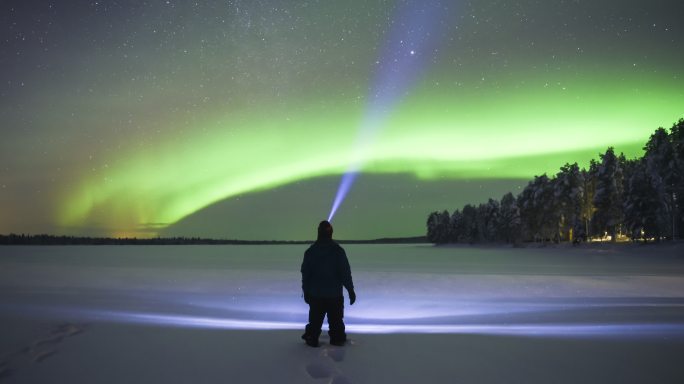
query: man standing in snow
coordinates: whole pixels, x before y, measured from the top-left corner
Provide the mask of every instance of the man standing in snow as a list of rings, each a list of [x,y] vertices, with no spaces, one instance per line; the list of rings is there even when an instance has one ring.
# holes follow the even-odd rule
[[[327,220],[319,223],[317,241],[309,247],[305,253],[301,268],[303,293],[305,302],[310,305],[309,314],[309,322],[302,337],[310,347],[317,347],[323,321],[327,313],[328,318],[330,342],[333,345],[342,346],[346,341],[345,326],[343,320],[344,304],[343,287],[347,289],[351,306],[356,301],[350,266],[344,250],[341,246],[332,240],[333,228]]]

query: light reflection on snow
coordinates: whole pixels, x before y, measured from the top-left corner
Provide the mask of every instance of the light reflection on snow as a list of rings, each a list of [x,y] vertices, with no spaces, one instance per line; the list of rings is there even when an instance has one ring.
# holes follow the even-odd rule
[[[576,322],[532,322],[534,317],[526,316],[523,321],[513,322],[458,322],[458,318],[449,318],[452,322],[440,322],[441,317],[429,318],[395,320],[395,322],[387,322],[382,319],[363,319],[355,317],[347,320],[347,329],[349,333],[372,334],[403,333],[422,334],[467,334],[513,336],[582,338],[587,337],[610,338],[650,337],[655,336],[684,337],[684,322],[592,322],[589,318]],[[39,314],[66,319],[107,323],[134,324],[190,328],[237,330],[303,330],[305,319],[295,321],[239,318],[168,313],[140,312],[121,310],[105,310],[78,308],[38,307],[22,306],[11,308],[32,315]],[[9,307],[3,306],[2,310],[7,311]]]
[[[347,326],[348,332],[377,334],[390,333],[427,333],[450,334],[472,334],[538,336],[575,337],[584,337],[597,336],[604,337],[627,336],[662,335],[675,334],[684,335],[684,324],[636,323],[632,324],[471,324],[374,324],[355,323]],[[114,322],[197,328],[237,330],[297,330],[302,329],[303,324],[298,322],[248,320],[177,315],[102,311],[89,314],[105,321]]]
[[[684,301],[679,299],[630,298],[579,299],[575,298],[558,299],[512,300],[437,300],[425,299],[403,300],[371,296],[351,307],[345,306],[346,317],[354,322],[376,323],[381,322],[389,323],[404,322],[431,322],[435,319],[444,318],[459,319],[504,316],[536,316],[551,313],[637,307],[644,308],[684,308]],[[230,317],[247,317],[252,318],[279,319],[297,317],[305,320],[308,308],[303,302],[266,298],[250,297],[234,303],[218,298],[198,300],[187,299],[186,303],[192,301],[193,315],[198,311]]]

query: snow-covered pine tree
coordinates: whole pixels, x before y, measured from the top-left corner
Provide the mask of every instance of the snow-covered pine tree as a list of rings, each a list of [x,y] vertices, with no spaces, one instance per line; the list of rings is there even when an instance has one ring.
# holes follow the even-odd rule
[[[497,230],[499,226],[500,214],[500,206],[499,201],[493,199],[491,197],[485,205],[485,226],[486,232],[485,236],[486,240],[492,242],[497,241],[498,237]]]
[[[463,207],[462,214],[462,230],[459,234],[459,241],[466,243],[473,243],[479,240],[478,226],[477,209],[474,205],[467,204]]]
[[[433,212],[428,216],[427,225],[427,238],[429,242],[439,244],[450,242],[450,216],[447,210],[440,212]]]
[[[461,241],[460,236],[464,229],[463,222],[463,216],[460,210],[456,209],[451,216],[450,225],[450,241],[455,243]]]
[[[500,203],[499,216],[497,231],[498,240],[508,243],[514,242],[520,237],[520,211],[518,207],[517,202],[513,194],[509,192],[503,196]]]
[[[662,210],[662,203],[658,198],[658,193],[657,191],[659,180],[653,180],[648,170],[643,158],[634,165],[628,181],[626,184],[624,207],[624,218],[628,233],[634,241],[641,238],[645,241],[649,238],[659,239],[662,234],[663,227],[667,225],[667,221],[663,222],[663,215],[658,213]]]
[[[556,177],[554,185],[554,197],[556,201],[556,207],[559,220],[559,237],[563,240],[572,241],[573,235],[573,231],[581,221],[582,202],[584,195],[584,180],[577,163],[572,164],[565,164],[560,170]]]
[[[537,237],[537,228],[536,223],[533,196],[534,198],[534,190],[533,183],[531,180],[528,184],[517,197],[517,204],[519,208],[523,238],[528,240],[531,239],[536,241]]]
[[[440,221],[439,219],[440,213],[436,211],[430,213],[427,220],[426,224],[427,228],[427,240],[432,243],[437,243],[439,236],[439,228]]]
[[[650,137],[644,148],[645,152],[644,157],[646,171],[652,184],[657,199],[660,203],[657,213],[659,222],[665,223],[663,228],[660,229],[663,236],[674,235],[672,225],[667,226],[667,223],[672,223],[674,212],[674,196],[677,176],[673,146],[669,135],[666,130],[662,128],[658,128]]]
[[[520,208],[520,215],[522,224],[529,238],[543,242],[547,239],[551,239],[556,235],[557,215],[555,211],[555,203],[553,193],[553,185],[551,180],[544,174],[540,176],[535,176],[534,180],[530,182],[519,196],[518,205]]]
[[[601,161],[596,178],[596,190],[593,201],[596,209],[593,219],[597,229],[602,232],[608,232],[611,236],[611,241],[616,241],[619,228],[623,220],[622,207],[623,209],[623,179],[622,170],[619,158],[615,155],[613,147],[609,147],[605,154],[600,155]]]
[[[593,158],[590,161],[589,170],[582,169],[583,186],[584,194],[581,203],[581,213],[582,227],[580,236],[587,240],[589,240],[594,232],[592,229],[593,225],[592,221],[596,209],[593,202],[596,189],[596,182],[598,173],[599,165]]]
[[[497,224],[499,211],[499,202],[490,198],[487,203],[479,204],[477,208],[476,223],[477,221],[477,236],[476,241],[481,242],[490,242],[495,241]]]
[[[674,224],[678,239],[684,238],[684,119],[681,119],[670,128],[670,140],[672,144],[674,163],[673,162],[674,170],[674,204],[675,220]]]

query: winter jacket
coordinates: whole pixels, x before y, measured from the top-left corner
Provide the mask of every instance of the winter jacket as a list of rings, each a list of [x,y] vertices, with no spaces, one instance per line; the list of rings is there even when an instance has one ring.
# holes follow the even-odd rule
[[[342,288],[345,287],[349,292],[354,290],[350,266],[344,249],[338,244],[331,240],[318,240],[306,250],[301,268],[302,278],[302,287],[304,294],[310,297],[315,297],[330,298],[343,296]]]

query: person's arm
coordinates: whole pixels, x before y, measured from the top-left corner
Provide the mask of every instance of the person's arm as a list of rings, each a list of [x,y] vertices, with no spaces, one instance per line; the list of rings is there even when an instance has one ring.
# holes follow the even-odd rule
[[[341,278],[343,286],[347,289],[349,296],[350,301],[350,305],[353,305],[356,300],[356,296],[354,288],[353,282],[350,265],[348,259],[344,250],[340,246],[341,254]]]
[[[302,289],[305,301],[308,305],[309,299],[307,292],[309,288],[310,282],[310,269],[311,271],[309,251],[307,250],[304,255],[304,258],[300,269],[302,276]]]

